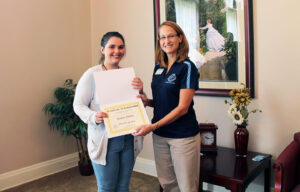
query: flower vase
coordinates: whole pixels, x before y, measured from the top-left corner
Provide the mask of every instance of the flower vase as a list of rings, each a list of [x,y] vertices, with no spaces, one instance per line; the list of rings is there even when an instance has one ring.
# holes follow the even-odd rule
[[[249,137],[249,133],[247,129],[246,130],[246,126],[242,125],[237,125],[237,129],[234,131],[234,135],[235,145],[236,156],[242,157],[246,157],[247,156],[247,152]]]

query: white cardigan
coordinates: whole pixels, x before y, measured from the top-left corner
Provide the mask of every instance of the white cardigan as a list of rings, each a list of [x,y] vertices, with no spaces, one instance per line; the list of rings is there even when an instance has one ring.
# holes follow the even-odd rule
[[[98,65],[88,69],[82,76],[79,81],[77,85],[74,99],[73,106],[75,113],[80,117],[82,121],[88,124],[88,141],[87,145],[89,154],[91,160],[97,164],[106,165],[106,161],[107,147],[108,139],[104,124],[95,124],[95,116],[96,112],[100,111],[100,107],[97,95],[95,91],[95,84],[93,74],[93,72],[98,71],[102,71],[102,65]],[[139,154],[142,149],[143,141],[143,137],[139,136],[134,138],[134,146],[135,158]]]

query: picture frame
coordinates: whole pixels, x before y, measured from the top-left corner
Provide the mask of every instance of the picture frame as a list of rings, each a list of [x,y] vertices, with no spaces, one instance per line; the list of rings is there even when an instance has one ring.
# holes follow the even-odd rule
[[[227,97],[232,89],[245,87],[250,88],[250,95],[254,99],[254,68],[253,35],[252,0],[153,0],[154,8],[155,30],[155,41],[157,44],[158,31],[159,25],[166,20],[172,20],[178,24],[183,30],[190,45],[189,57],[196,65],[200,73],[199,88],[195,94],[198,95]],[[220,43],[222,48],[214,48],[214,43],[209,43],[214,41],[214,35],[207,29],[210,23],[211,28],[215,33],[219,33],[220,38],[224,40]],[[205,61],[200,63],[201,58]],[[196,53],[196,56],[190,53]]]

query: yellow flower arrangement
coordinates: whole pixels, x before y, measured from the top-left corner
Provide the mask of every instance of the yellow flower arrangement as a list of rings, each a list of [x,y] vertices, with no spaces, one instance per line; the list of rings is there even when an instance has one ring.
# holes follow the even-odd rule
[[[250,96],[250,88],[246,88],[244,83],[243,86],[243,88],[237,89],[232,89],[229,94],[231,98],[231,101],[225,100],[225,104],[229,104],[230,106],[229,110],[228,111],[229,116],[233,119],[233,121],[236,125],[240,125],[245,126],[248,124],[248,117],[250,113],[262,112],[261,110],[257,109],[255,109],[249,112],[247,107],[251,102],[252,98]]]

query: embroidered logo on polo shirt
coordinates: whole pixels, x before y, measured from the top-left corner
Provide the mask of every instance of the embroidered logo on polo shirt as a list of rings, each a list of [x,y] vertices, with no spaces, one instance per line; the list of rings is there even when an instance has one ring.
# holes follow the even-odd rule
[[[174,73],[170,75],[167,79],[166,83],[172,84],[176,84],[175,83],[174,81],[176,80],[176,73],[175,75]]]

